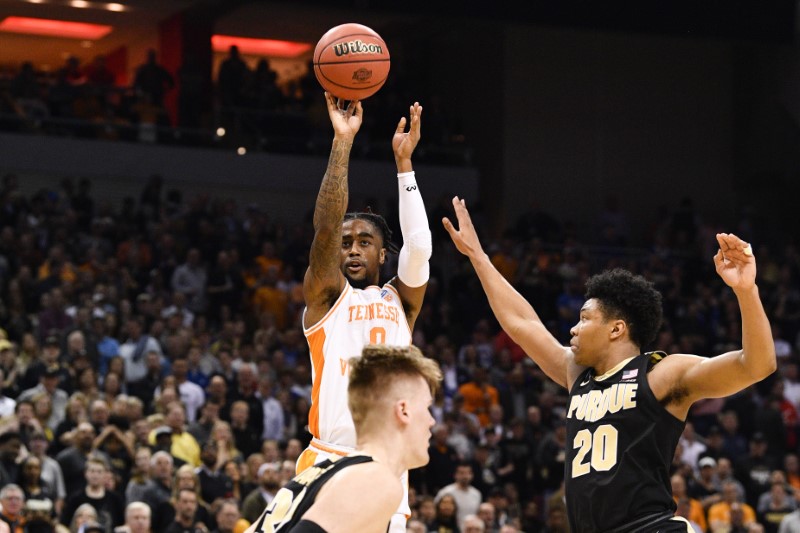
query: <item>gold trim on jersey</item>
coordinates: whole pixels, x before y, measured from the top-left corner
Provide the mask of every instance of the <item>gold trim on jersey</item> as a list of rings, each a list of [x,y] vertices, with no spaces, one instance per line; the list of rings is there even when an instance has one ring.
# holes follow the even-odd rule
[[[651,364],[655,365],[666,357],[667,353],[660,351],[653,351],[651,352],[647,352],[645,355],[649,356]]]
[[[682,517],[677,516],[670,519],[673,521],[681,522],[686,524],[687,528],[687,533],[695,533],[695,531],[690,522],[686,519]]]
[[[616,373],[637,356],[633,356],[622,361],[611,369],[602,375],[591,378],[595,381],[602,381],[609,378]]]

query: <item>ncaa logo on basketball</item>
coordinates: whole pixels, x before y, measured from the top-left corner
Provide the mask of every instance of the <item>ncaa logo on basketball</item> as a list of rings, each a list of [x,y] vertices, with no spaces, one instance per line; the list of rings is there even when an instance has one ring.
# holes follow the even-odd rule
[[[371,69],[361,68],[353,72],[352,80],[356,82],[365,83],[371,79],[372,75]]]

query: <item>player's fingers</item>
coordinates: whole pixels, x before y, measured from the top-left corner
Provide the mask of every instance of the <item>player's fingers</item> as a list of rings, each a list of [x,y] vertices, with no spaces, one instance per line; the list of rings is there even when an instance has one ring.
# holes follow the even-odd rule
[[[445,217],[441,220],[445,229],[448,233],[453,241],[456,242],[460,240],[459,231],[447,217]],[[460,227],[460,221],[459,224]]]
[[[716,270],[719,271],[724,268],[724,263],[725,259],[723,254],[721,250],[718,250],[716,254],[714,255],[713,259],[715,267]]]
[[[719,233],[716,236],[721,251],[723,252],[728,251],[729,247],[727,239],[727,234]]]
[[[729,234],[729,238],[731,243],[733,243],[736,248],[743,250],[750,245],[748,242],[734,234]]]
[[[354,115],[361,117],[363,114],[363,108],[360,100],[356,100],[353,104],[354,110]]]
[[[727,247],[726,252],[735,254],[740,257],[739,253],[745,256],[752,256],[753,253],[751,245],[734,234],[723,234],[723,239]]]
[[[456,215],[460,226],[465,214],[465,209],[463,204],[463,200],[462,200],[457,196],[455,196],[452,201]]]
[[[453,201],[457,218],[458,219],[459,227],[460,228],[470,227],[472,224],[470,215],[466,208],[465,201],[466,200],[455,197]]]
[[[396,133],[404,133],[406,121],[406,117],[401,117],[399,121],[396,129]]]
[[[734,234],[728,234],[727,236],[730,247],[736,250],[740,251],[746,255],[752,255],[752,249],[751,244]]]
[[[409,134],[415,146],[418,142],[421,136],[420,131],[419,121],[415,119],[411,122],[411,126],[409,129]]]

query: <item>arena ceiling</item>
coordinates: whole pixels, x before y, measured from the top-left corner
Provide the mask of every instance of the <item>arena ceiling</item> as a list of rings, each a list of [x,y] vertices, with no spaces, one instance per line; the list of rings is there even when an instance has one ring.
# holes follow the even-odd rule
[[[114,29],[104,37],[94,40],[0,32],[0,65],[16,64],[25,58],[39,64],[61,65],[66,55],[75,55],[86,62],[99,53],[107,53],[123,45],[134,46],[157,42],[158,24],[173,14],[186,9],[213,10],[217,23],[215,32],[250,37],[314,42],[331,25],[346,22],[379,23],[386,20],[402,20],[413,30],[415,24],[432,26],[444,20],[454,24],[465,18],[491,22],[539,25],[643,33],[660,33],[702,38],[740,39],[787,43],[793,40],[797,24],[796,0],[623,0],[521,0],[514,2],[410,0],[400,3],[364,0],[304,0],[284,1],[232,0],[0,0],[0,25],[8,16],[52,19],[110,26]]]

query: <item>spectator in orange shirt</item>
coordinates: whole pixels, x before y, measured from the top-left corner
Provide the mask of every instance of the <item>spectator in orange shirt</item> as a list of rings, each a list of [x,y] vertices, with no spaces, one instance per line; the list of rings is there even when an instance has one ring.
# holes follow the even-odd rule
[[[510,234],[506,234],[501,241],[499,249],[491,256],[491,261],[494,266],[509,283],[513,283],[516,278],[519,265],[519,261],[514,252],[514,240]]]
[[[61,244],[56,244],[49,250],[47,260],[40,264],[38,271],[38,279],[41,281],[47,280],[52,277],[53,287],[60,285],[60,283],[74,283],[77,279],[77,272],[75,267],[66,254],[64,248]]]
[[[486,427],[489,423],[489,408],[494,405],[499,405],[499,397],[497,389],[488,383],[488,377],[487,370],[480,366],[476,366],[473,371],[473,379],[463,385],[458,389],[464,400],[464,409],[469,412],[475,414],[478,418],[482,427]]]
[[[137,233],[133,233],[125,240],[119,243],[116,250],[116,257],[120,266],[124,266],[136,269],[148,269],[152,266],[153,260],[153,252],[150,243],[145,240],[141,234]]]
[[[261,273],[265,274],[273,270],[276,275],[282,271],[284,262],[277,256],[274,243],[268,241],[263,243],[262,248],[262,253],[254,259],[259,266]]]
[[[690,528],[689,531],[696,533],[705,533],[706,531],[696,522],[690,518],[691,511],[689,498],[682,498],[677,501],[677,508],[675,512],[675,517],[681,517],[687,520]]]
[[[677,504],[681,500],[687,500],[689,507],[687,518],[690,522],[696,523],[705,532],[708,528],[704,510],[700,501],[688,497],[686,489],[686,481],[682,475],[678,474],[674,474],[670,479],[672,488],[673,498]]]
[[[275,317],[275,324],[278,329],[282,331],[287,327],[287,319],[289,304],[289,298],[287,294],[277,287],[278,276],[279,270],[271,269],[262,274],[257,283],[252,298],[252,307],[258,316],[267,311]]]
[[[756,521],[756,517],[754,509],[749,505],[745,503],[737,501],[737,488],[735,483],[731,481],[726,481],[722,487],[722,501],[711,506],[708,513],[708,520],[711,533],[725,532],[729,531],[734,524],[740,522],[744,526],[748,526]]]
[[[800,490],[800,461],[795,453],[787,453],[784,458],[784,470],[786,473],[788,483],[795,489]]]

